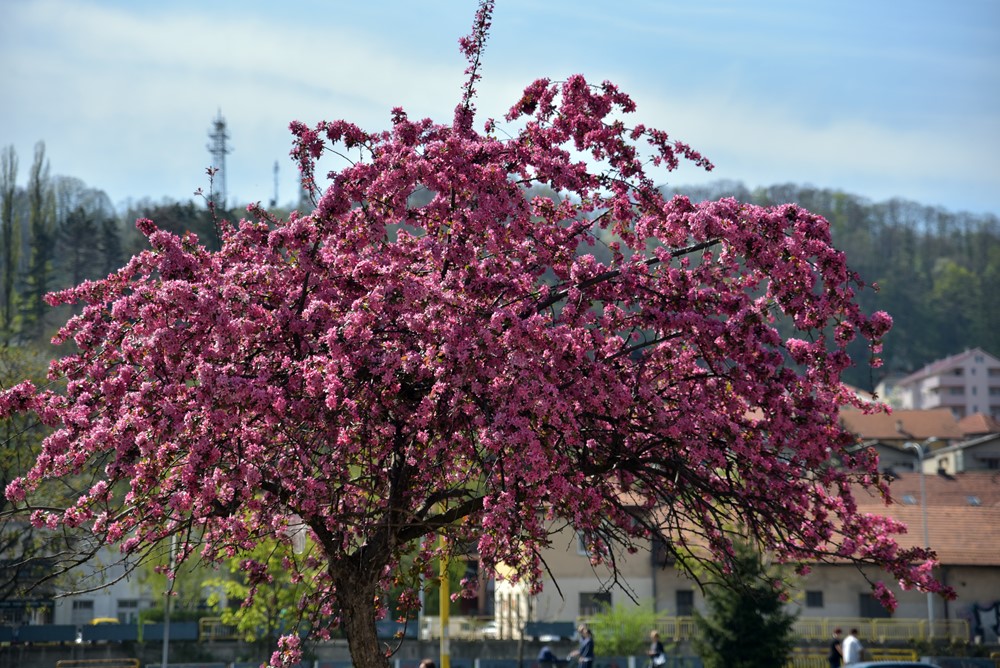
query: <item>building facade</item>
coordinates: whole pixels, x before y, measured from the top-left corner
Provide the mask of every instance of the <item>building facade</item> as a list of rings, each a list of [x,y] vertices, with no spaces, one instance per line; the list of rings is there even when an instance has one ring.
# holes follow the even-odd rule
[[[1000,419],[1000,359],[977,347],[932,363],[913,373],[895,381],[892,387],[882,387],[879,394],[886,397],[893,406],[905,409],[928,409],[940,407],[949,408],[958,419],[978,412]]]
[[[997,629],[981,621],[988,610],[1000,611],[1000,477],[993,472],[979,470],[951,476],[923,475],[910,471],[893,480],[891,505],[862,491],[856,495],[860,511],[890,516],[908,525],[910,531],[896,538],[902,547],[930,545],[940,560],[936,575],[957,592],[955,601],[936,596],[930,598],[935,621],[964,620],[981,635],[984,642],[997,643]],[[591,615],[599,605],[649,604],[663,617],[683,617],[705,609],[705,599],[697,584],[672,564],[652,545],[633,554],[617,553],[618,577],[614,577],[605,566],[595,566],[568,529],[552,541],[552,547],[543,556],[548,569],[541,593],[530,597],[524,584],[497,584],[498,623],[505,625],[504,637],[514,637],[526,621],[545,622],[573,621]],[[898,608],[891,614],[874,599],[869,580],[892,580],[887,574],[868,568],[861,570],[849,563],[814,564],[809,574],[792,580],[797,594],[788,604],[802,619],[869,618],[927,619],[929,598],[922,592],[901,590],[893,582],[885,582],[898,598]],[[510,617],[501,618],[501,610],[517,610]]]

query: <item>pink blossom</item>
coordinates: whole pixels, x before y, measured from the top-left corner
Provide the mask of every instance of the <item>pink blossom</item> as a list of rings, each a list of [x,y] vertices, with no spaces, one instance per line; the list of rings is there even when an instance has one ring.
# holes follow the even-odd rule
[[[484,2],[462,50],[469,60],[466,85],[451,125],[411,120],[402,109],[392,110],[392,129],[372,134],[347,121],[291,125],[304,186],[320,195],[315,210],[280,221],[254,206],[248,219],[224,227],[219,251],[137,220],[152,247],[111,277],[58,293],[57,302],[87,305],[64,325],[56,340],[76,342],[76,352],[52,363],[51,377],[67,383],[60,393],[23,383],[0,393],[0,416],[31,413],[53,428],[30,472],[8,484],[6,498],[25,510],[43,482],[85,473],[100,480],[61,511],[32,515],[38,526],[92,524],[99,537],[131,556],[174,534],[201,541],[205,560],[242,559],[262,541],[285,541],[293,515],[315,543],[309,601],[327,617],[348,623],[385,613],[388,591],[410,590],[434,572],[433,560],[476,544],[484,571],[506,565],[508,578],[541,587],[541,554],[556,527],[568,524],[587,535],[595,568],[613,568],[619,552],[646,548],[651,535],[680,547],[701,536],[713,559],[732,562],[731,526],[749,521],[779,560],[844,560],[881,567],[901,584],[949,594],[926,567],[934,555],[897,546],[898,523],[858,513],[852,482],[881,492],[875,458],[860,451],[836,418],[843,402],[869,411],[844,389],[839,374],[853,363],[846,346],[860,337],[875,354],[892,321],[885,313],[866,314],[857,302],[864,285],[831,243],[828,221],[796,206],[759,207],[729,199],[695,204],[685,197],[666,199],[656,185],[683,160],[708,169],[706,158],[661,130],[628,121],[636,111],[634,100],[610,82],[591,84],[583,75],[531,83],[507,113],[512,127],[475,132],[473,99],[493,3]],[[318,188],[315,164],[325,152],[346,149],[358,158]],[[290,665],[302,658],[298,638],[286,637],[271,665]],[[244,572],[258,584],[273,577],[265,565],[248,558]],[[410,594],[399,605],[417,606]]]

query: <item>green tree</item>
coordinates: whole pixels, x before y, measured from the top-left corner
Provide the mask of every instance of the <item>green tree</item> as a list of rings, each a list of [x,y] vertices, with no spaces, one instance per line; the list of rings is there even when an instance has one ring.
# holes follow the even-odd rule
[[[696,611],[694,617],[698,632],[694,639],[695,648],[699,653],[706,668],[772,668],[785,665],[793,645],[791,633],[796,616],[785,609],[786,594],[778,583],[782,578],[764,563],[761,555],[750,544],[735,542],[734,547],[735,552],[731,571],[709,573],[704,589],[709,610],[704,616]]]
[[[64,544],[57,532],[41,532],[32,527],[26,514],[14,512],[13,505],[0,493],[0,601],[14,601],[46,575],[51,563],[48,555],[58,552]],[[0,489],[4,489],[10,481],[26,472],[39,452],[42,438],[47,432],[34,417],[20,415],[0,419]],[[40,384],[45,383],[46,360],[28,347],[0,345],[0,391],[28,377]],[[51,595],[53,582],[34,588],[33,599]]]
[[[18,221],[16,215],[15,200],[17,193],[16,180],[18,165],[17,156],[13,146],[6,146],[0,154],[0,273],[0,328],[0,334],[6,342],[12,333],[15,311],[15,284],[19,254]]]
[[[99,238],[99,228],[94,216],[83,207],[78,206],[59,222],[57,230],[57,246],[61,260],[60,264],[66,281],[72,286],[78,285],[86,279],[95,278],[94,272],[99,260],[99,248],[95,243]]]
[[[125,259],[119,222],[115,217],[107,216],[101,220],[98,240],[99,260],[100,276],[106,276],[123,266]]]
[[[288,544],[274,541],[259,544],[242,557],[230,560],[228,572],[205,580],[202,584],[212,592],[208,598],[208,605],[219,612],[223,623],[235,627],[243,640],[253,644],[257,657],[268,657],[277,647],[277,640],[281,635],[301,633],[306,630],[300,603],[307,595],[309,588],[302,576],[300,566],[311,564],[311,559],[300,560]],[[267,564],[266,572],[257,568],[248,568],[249,559],[255,564]]]
[[[189,232],[196,234],[201,242],[210,248],[215,249],[219,247],[216,225],[211,213],[193,200],[183,202],[166,199],[158,203],[145,198],[129,206],[125,217],[129,222],[142,218],[148,218],[156,221],[158,228],[180,235]],[[126,252],[131,256],[149,248],[149,244],[144,236],[133,230],[126,243]],[[218,215],[223,216],[226,212],[218,211]]]
[[[44,332],[46,315],[49,308],[43,299],[52,287],[53,259],[55,244],[55,198],[49,175],[49,166],[46,160],[44,143],[40,142],[36,144],[34,160],[30,172],[27,190],[29,209],[30,256],[26,275],[24,279],[23,300],[21,306],[23,335],[30,340],[40,340]]]
[[[595,651],[602,656],[621,656],[644,655],[648,645],[648,635],[656,626],[657,615],[650,602],[640,604],[618,604],[614,606],[608,606],[588,620],[588,624],[595,636]]]

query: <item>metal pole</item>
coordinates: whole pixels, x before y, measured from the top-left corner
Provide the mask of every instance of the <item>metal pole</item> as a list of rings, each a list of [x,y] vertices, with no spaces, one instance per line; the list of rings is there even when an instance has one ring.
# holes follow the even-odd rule
[[[925,548],[930,549],[928,521],[927,501],[926,490],[925,473],[923,465],[923,449],[922,445],[920,449],[921,465],[920,479],[921,485],[922,513]],[[927,605],[929,628],[929,638],[934,638],[934,615],[933,596],[931,592],[927,592]]]
[[[923,463],[924,457],[924,443],[905,443],[905,447],[914,449],[917,454],[920,479],[920,489],[922,516],[924,539],[924,547],[930,550],[927,507],[926,488],[925,475]],[[931,592],[927,592],[927,601],[928,637],[933,639],[934,635],[934,617],[933,596]]]
[[[448,568],[448,554],[444,552],[445,544],[444,536],[442,534],[441,539],[442,553],[440,559],[439,611],[441,624],[440,647],[440,660],[441,668],[450,668],[450,643],[449,630],[450,586]]]
[[[164,623],[161,662],[161,668],[167,668],[169,651],[169,637],[171,596],[173,589],[173,580],[168,580],[168,586],[165,592]],[[169,554],[168,569],[173,573],[173,566],[176,535],[171,537]]]

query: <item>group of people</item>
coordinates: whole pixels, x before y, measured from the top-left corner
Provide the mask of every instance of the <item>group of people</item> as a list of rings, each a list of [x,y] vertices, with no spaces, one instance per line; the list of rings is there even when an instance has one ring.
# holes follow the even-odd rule
[[[839,668],[843,666],[850,666],[861,661],[863,657],[864,648],[858,637],[858,631],[855,627],[851,629],[846,637],[841,638],[842,631],[839,627],[833,630],[833,639],[830,646],[830,651],[828,657],[830,668]]]
[[[828,660],[831,668],[838,668],[850,666],[861,661],[863,657],[864,648],[858,637],[858,630],[852,627],[847,636],[842,638],[842,631],[839,627],[834,630]],[[572,652],[566,660],[559,659],[547,645],[542,648],[538,657],[538,663],[544,666],[552,666],[576,660],[581,668],[594,668],[594,640],[592,632],[585,624],[578,628],[578,648]],[[656,630],[650,632],[650,645],[648,653],[651,668],[664,665],[666,661],[665,649]],[[420,664],[420,668],[435,668],[434,663],[428,659]]]
[[[573,651],[565,661],[558,658],[547,644],[542,648],[538,657],[538,663],[543,666],[553,666],[575,660],[579,663],[580,668],[593,668],[594,662],[594,640],[592,631],[586,625],[582,625],[577,629],[579,646]],[[650,666],[655,667],[665,665],[666,657],[664,647],[660,639],[658,632],[654,630],[650,634],[650,647],[647,653],[650,659]]]
[[[541,666],[553,666],[574,661],[579,663],[580,668],[593,668],[594,662],[594,640],[592,631],[585,625],[580,625],[577,630],[579,647],[571,653],[567,659],[563,660],[558,658],[548,645],[543,646],[537,660]]]

